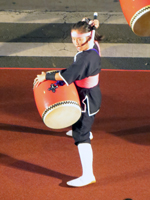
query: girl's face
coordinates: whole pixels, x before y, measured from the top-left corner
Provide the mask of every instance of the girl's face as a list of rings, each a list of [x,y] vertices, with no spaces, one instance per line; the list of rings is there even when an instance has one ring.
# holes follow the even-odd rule
[[[83,51],[89,49],[89,41],[88,43],[89,39],[89,36],[78,37],[72,36],[72,41],[75,46],[76,47],[78,51]],[[78,36],[78,34],[82,34],[76,30],[73,30],[73,32],[75,32]]]

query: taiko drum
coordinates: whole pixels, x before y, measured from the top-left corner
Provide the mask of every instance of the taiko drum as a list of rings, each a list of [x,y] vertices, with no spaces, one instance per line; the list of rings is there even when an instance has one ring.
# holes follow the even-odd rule
[[[55,129],[60,129],[68,127],[75,123],[80,117],[81,115],[81,110],[79,97],[75,86],[74,83],[71,84],[67,86],[63,81],[54,81],[48,80],[43,82],[38,85],[37,83],[34,83],[33,90],[35,102],[40,115],[42,118],[45,125],[50,128]]]
[[[150,36],[150,0],[119,0],[120,2],[121,7],[124,15],[128,23],[135,34],[139,36]]]

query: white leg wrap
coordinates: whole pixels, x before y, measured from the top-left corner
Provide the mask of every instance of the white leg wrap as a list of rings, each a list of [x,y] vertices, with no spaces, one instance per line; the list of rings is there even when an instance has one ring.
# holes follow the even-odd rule
[[[92,183],[95,183],[96,181],[95,177],[93,173],[93,153],[92,149],[91,144],[87,143],[82,143],[78,145],[78,149],[80,157],[82,168],[82,176],[78,178],[67,182],[67,185],[74,187],[80,187],[85,186]]]

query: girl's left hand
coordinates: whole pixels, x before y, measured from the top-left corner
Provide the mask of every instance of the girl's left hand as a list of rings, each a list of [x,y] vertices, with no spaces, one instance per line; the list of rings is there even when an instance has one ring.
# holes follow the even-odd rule
[[[99,27],[99,20],[97,19],[93,19],[95,20],[91,20],[89,21],[89,25],[94,26],[97,28]],[[82,21],[86,21],[86,19],[89,19],[85,17],[82,19]]]
[[[94,20],[90,20],[89,25],[94,26],[97,28],[99,27],[99,20],[95,19]]]

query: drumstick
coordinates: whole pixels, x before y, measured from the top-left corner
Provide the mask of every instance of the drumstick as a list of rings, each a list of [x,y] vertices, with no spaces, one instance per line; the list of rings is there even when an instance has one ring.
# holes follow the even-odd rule
[[[92,41],[94,42],[95,35],[95,31],[96,27],[94,26],[93,25],[92,36]],[[96,12],[94,12],[94,19],[97,19],[98,13]]]

